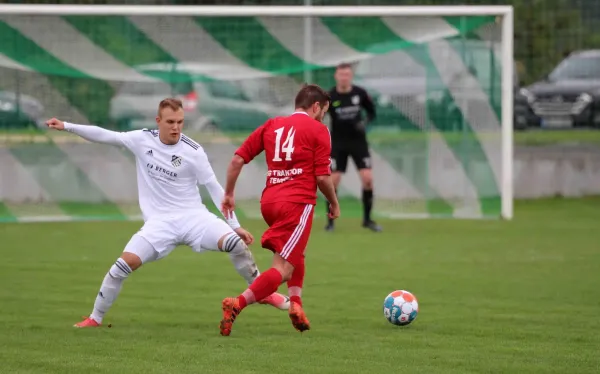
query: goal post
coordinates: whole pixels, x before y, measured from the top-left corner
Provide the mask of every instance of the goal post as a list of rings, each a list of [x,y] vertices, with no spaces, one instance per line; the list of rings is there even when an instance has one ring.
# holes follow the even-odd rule
[[[186,132],[204,145],[219,179],[223,180],[226,164],[237,144],[268,117],[291,112],[294,92],[307,80],[329,89],[334,85],[333,73],[338,63],[352,63],[356,83],[366,89],[376,106],[377,118],[368,126],[377,216],[396,218],[513,218],[513,111],[514,107],[513,6],[240,6],[46,5],[0,4],[0,176],[0,221],[107,219],[138,219],[134,161],[126,151],[78,140],[72,135],[43,131],[43,119],[53,116],[72,122],[96,124],[121,132],[152,126],[159,98],[172,95],[182,99],[186,113]],[[266,170],[259,162],[245,170],[237,193],[242,216],[256,216]],[[339,190],[348,215],[360,215],[361,184],[351,160]]]

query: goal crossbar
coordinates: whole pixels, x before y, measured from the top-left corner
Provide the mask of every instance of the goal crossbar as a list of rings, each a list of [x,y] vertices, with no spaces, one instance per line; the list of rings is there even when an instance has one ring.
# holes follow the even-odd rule
[[[228,16],[275,16],[287,17],[310,16],[320,17],[335,16],[343,17],[404,16],[504,16],[513,13],[513,6],[371,6],[163,6],[141,5],[44,5],[22,4],[1,4],[0,9],[0,14],[60,15],[94,15],[105,16],[109,15],[170,16],[209,16],[213,17]]]

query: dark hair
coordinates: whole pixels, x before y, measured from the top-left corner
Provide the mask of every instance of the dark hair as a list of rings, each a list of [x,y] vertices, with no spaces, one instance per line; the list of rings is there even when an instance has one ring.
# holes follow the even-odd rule
[[[308,109],[315,103],[319,103],[323,107],[331,101],[330,96],[327,92],[317,85],[313,84],[305,84],[300,90],[296,96],[295,101],[295,108],[300,109]]]
[[[159,104],[158,111],[159,117],[161,112],[161,111],[166,108],[170,108],[174,111],[178,111],[178,110],[183,108],[183,104],[181,100],[176,98],[164,98]]]
[[[352,69],[352,65],[351,64],[346,62],[341,62],[343,63],[338,64],[336,68],[336,70],[343,69]]]

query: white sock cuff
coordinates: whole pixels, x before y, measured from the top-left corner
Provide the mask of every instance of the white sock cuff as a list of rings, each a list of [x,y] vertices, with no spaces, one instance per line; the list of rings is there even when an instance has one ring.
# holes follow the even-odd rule
[[[110,269],[108,273],[111,277],[119,279],[123,279],[128,277],[128,276],[132,271],[128,264],[121,258],[118,258],[117,260]]]
[[[230,232],[223,241],[222,247],[221,251],[229,253],[234,252],[239,253],[245,251],[247,247],[243,240],[234,232]]]

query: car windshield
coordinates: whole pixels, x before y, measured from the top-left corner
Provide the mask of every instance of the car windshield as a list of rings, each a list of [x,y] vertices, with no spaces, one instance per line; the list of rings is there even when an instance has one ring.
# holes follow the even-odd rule
[[[579,55],[569,57],[560,63],[549,76],[550,80],[554,81],[572,79],[600,79],[600,56],[585,56]]]
[[[289,91],[290,83],[287,79],[288,78],[279,77],[251,79],[240,81],[240,85],[245,94],[249,97],[251,101],[269,104],[277,106],[287,105],[291,101],[292,101],[295,94],[295,84],[292,89],[291,96]]]

